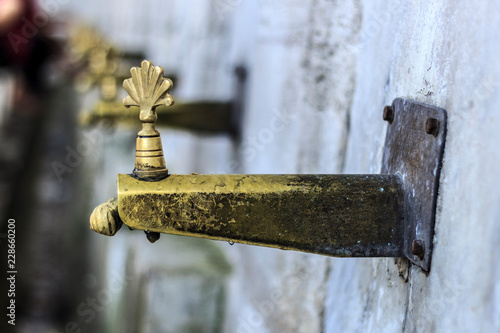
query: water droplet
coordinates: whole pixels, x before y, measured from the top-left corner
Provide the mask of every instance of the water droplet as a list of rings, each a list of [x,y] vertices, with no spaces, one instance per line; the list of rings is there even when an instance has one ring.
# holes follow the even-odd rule
[[[150,243],[154,243],[160,238],[160,234],[156,232],[151,232],[146,230],[145,233],[147,238]]]
[[[232,246],[233,245],[236,243],[232,241],[228,241],[228,244]]]

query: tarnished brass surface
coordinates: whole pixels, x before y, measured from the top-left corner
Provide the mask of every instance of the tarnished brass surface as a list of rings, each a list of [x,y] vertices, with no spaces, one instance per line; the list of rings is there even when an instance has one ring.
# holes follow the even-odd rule
[[[102,204],[96,207],[91,215],[90,220],[90,228],[94,231],[104,235],[111,236],[115,235],[117,231],[121,228],[122,224],[118,214],[117,203],[117,199],[110,199]]]
[[[402,256],[404,203],[401,177],[394,175],[180,175],[171,175],[161,181],[153,182],[140,181],[128,175],[120,174],[118,178],[118,209],[121,220],[129,227],[156,232],[199,237],[336,256],[352,256],[365,257],[386,256],[395,257]]]
[[[142,123],[142,129],[138,134],[136,146],[136,154],[134,174],[141,178],[153,178],[164,177],[168,175],[163,154],[162,145],[159,132],[155,128],[155,123],[157,119],[157,115],[155,111],[156,107],[162,105],[171,106],[174,102],[173,97],[168,93],[173,84],[171,80],[163,77],[163,69],[159,66],[155,66],[149,61],[144,60],[141,65],[141,68],[135,67],[131,69],[132,78],[125,80],[123,86],[129,95],[122,101],[125,107],[135,106],[139,107],[140,111],[139,117]]]
[[[233,102],[204,101],[187,103],[177,102],[170,107],[162,106],[157,107],[156,111],[158,118],[155,125],[161,126],[165,126],[206,133],[232,133],[234,130],[232,121],[233,113]],[[138,107],[125,108],[122,102],[100,100],[91,112],[84,113],[81,117],[81,123],[86,126],[94,124],[103,119],[112,120],[110,121],[133,125],[137,125],[137,119]],[[106,95],[108,89],[103,89],[103,94]]]

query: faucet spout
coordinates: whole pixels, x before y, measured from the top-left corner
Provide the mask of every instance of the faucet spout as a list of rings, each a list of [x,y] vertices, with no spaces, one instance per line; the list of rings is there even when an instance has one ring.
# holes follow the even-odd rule
[[[146,182],[121,173],[118,177],[118,211],[121,221],[131,228],[153,232],[190,236],[328,255],[354,257],[402,256],[404,208],[404,197],[401,178],[396,175],[183,175],[173,175],[156,182]]]

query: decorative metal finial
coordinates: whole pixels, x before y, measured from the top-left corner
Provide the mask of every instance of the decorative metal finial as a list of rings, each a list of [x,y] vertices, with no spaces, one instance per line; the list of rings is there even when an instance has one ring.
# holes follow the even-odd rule
[[[170,106],[174,104],[174,99],[168,92],[172,88],[173,84],[171,80],[163,77],[164,71],[159,65],[155,67],[151,61],[145,60],[141,63],[141,68],[135,67],[130,70],[132,78],[125,80],[123,86],[129,95],[122,101],[126,107],[137,106],[140,108],[140,119],[142,123],[142,129],[138,134],[136,145],[136,153],[134,174],[140,178],[165,178],[168,174],[165,163],[160,136],[159,132],[155,130],[155,123],[157,119],[157,115],[155,111],[156,107],[162,105]]]

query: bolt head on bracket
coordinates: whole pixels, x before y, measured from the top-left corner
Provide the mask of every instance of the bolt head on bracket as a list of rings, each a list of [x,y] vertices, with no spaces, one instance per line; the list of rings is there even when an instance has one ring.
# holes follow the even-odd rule
[[[443,109],[406,99],[398,98],[393,101],[392,105],[385,108],[383,118],[389,122],[384,149],[381,174],[400,174],[403,180],[405,195],[405,219],[404,242],[404,254],[412,262],[428,272],[430,269],[439,181],[445,144],[447,113]]]

